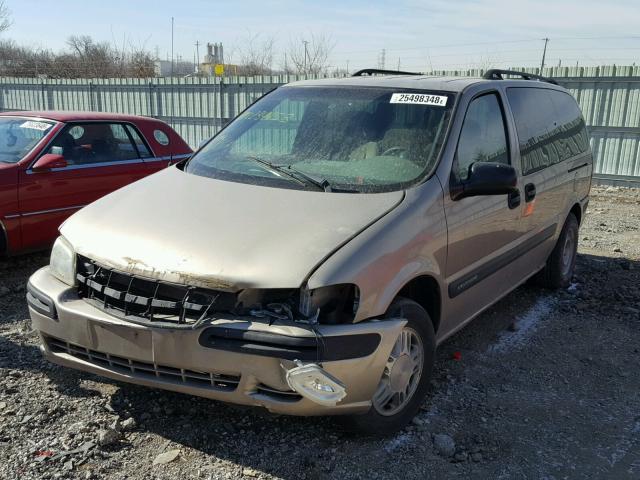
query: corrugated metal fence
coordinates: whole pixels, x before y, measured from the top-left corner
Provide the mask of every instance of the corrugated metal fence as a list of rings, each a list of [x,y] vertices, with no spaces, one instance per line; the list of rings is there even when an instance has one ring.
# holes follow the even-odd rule
[[[144,115],[159,118],[169,123],[194,147],[218,131],[227,121],[235,116],[254,100],[278,85],[305,78],[317,78],[289,75],[213,78],[95,79],[75,79],[63,80],[20,78],[0,78],[0,111],[15,110],[83,110]],[[640,67],[605,67],[547,68],[542,74],[553,77],[576,97],[583,111],[590,132],[592,146],[596,160],[596,172],[602,174],[640,177]],[[481,70],[434,72],[438,74],[481,76]],[[536,74],[538,69],[525,69]]]

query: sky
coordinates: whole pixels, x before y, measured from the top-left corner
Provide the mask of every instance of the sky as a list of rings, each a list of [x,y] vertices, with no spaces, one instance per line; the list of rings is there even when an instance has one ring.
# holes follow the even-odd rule
[[[122,0],[55,0],[5,0],[14,23],[0,38],[12,39],[21,44],[56,50],[64,49],[68,35],[90,35],[98,41],[108,41],[117,45],[143,46],[165,58],[171,53],[171,17],[174,17],[174,55],[193,62],[196,42],[200,42],[200,57],[204,55],[206,42],[223,42],[227,61],[236,58],[252,36],[275,39],[274,68],[284,64],[284,53],[291,43],[316,35],[324,35],[332,40],[333,48],[329,61],[330,67],[351,70],[379,66],[381,53],[385,49],[385,67],[420,71],[519,66],[539,66],[544,46],[543,38],[549,38],[545,64],[566,66],[607,64],[630,65],[640,61],[640,3],[636,0],[466,0],[396,0],[392,2],[353,0],[292,1]]]

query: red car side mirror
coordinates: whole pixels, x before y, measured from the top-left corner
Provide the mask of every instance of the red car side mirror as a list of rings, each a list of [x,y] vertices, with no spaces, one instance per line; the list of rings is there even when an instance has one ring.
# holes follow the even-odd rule
[[[35,171],[41,171],[48,170],[56,168],[63,168],[67,166],[67,162],[63,155],[48,153],[39,158],[32,168]]]

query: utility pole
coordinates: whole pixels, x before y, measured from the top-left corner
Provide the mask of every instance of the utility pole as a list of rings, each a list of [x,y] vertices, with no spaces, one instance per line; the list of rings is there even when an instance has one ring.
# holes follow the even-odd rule
[[[196,56],[197,58],[196,67],[197,69],[197,65],[201,62],[199,62],[200,57],[199,56],[199,48],[200,42],[198,41],[197,40],[195,44],[196,50]]]
[[[174,101],[175,103],[174,94],[174,17],[171,17],[171,113],[169,125],[173,126],[174,108]]]
[[[308,41],[304,40],[303,39],[304,49],[304,71],[306,75],[307,73],[307,65],[308,49],[307,44],[308,46]]]
[[[346,74],[348,77],[349,73],[349,60],[346,60]]]
[[[540,70],[540,75],[544,74],[543,73],[543,69],[545,64],[545,59],[546,55],[547,45],[549,41],[549,38],[543,38],[544,42],[544,46],[541,63]]]
[[[171,17],[171,77],[175,76],[174,75],[174,17]]]
[[[400,57],[398,58],[397,71],[400,71],[401,64]]]

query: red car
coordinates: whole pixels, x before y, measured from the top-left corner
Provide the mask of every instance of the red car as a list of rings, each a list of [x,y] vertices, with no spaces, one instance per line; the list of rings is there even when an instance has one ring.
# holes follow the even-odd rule
[[[112,114],[45,111],[0,113],[0,254],[11,255],[49,247],[57,236],[59,225],[74,212],[97,199],[119,188],[191,155],[192,150],[178,134],[164,122],[151,118]]]

